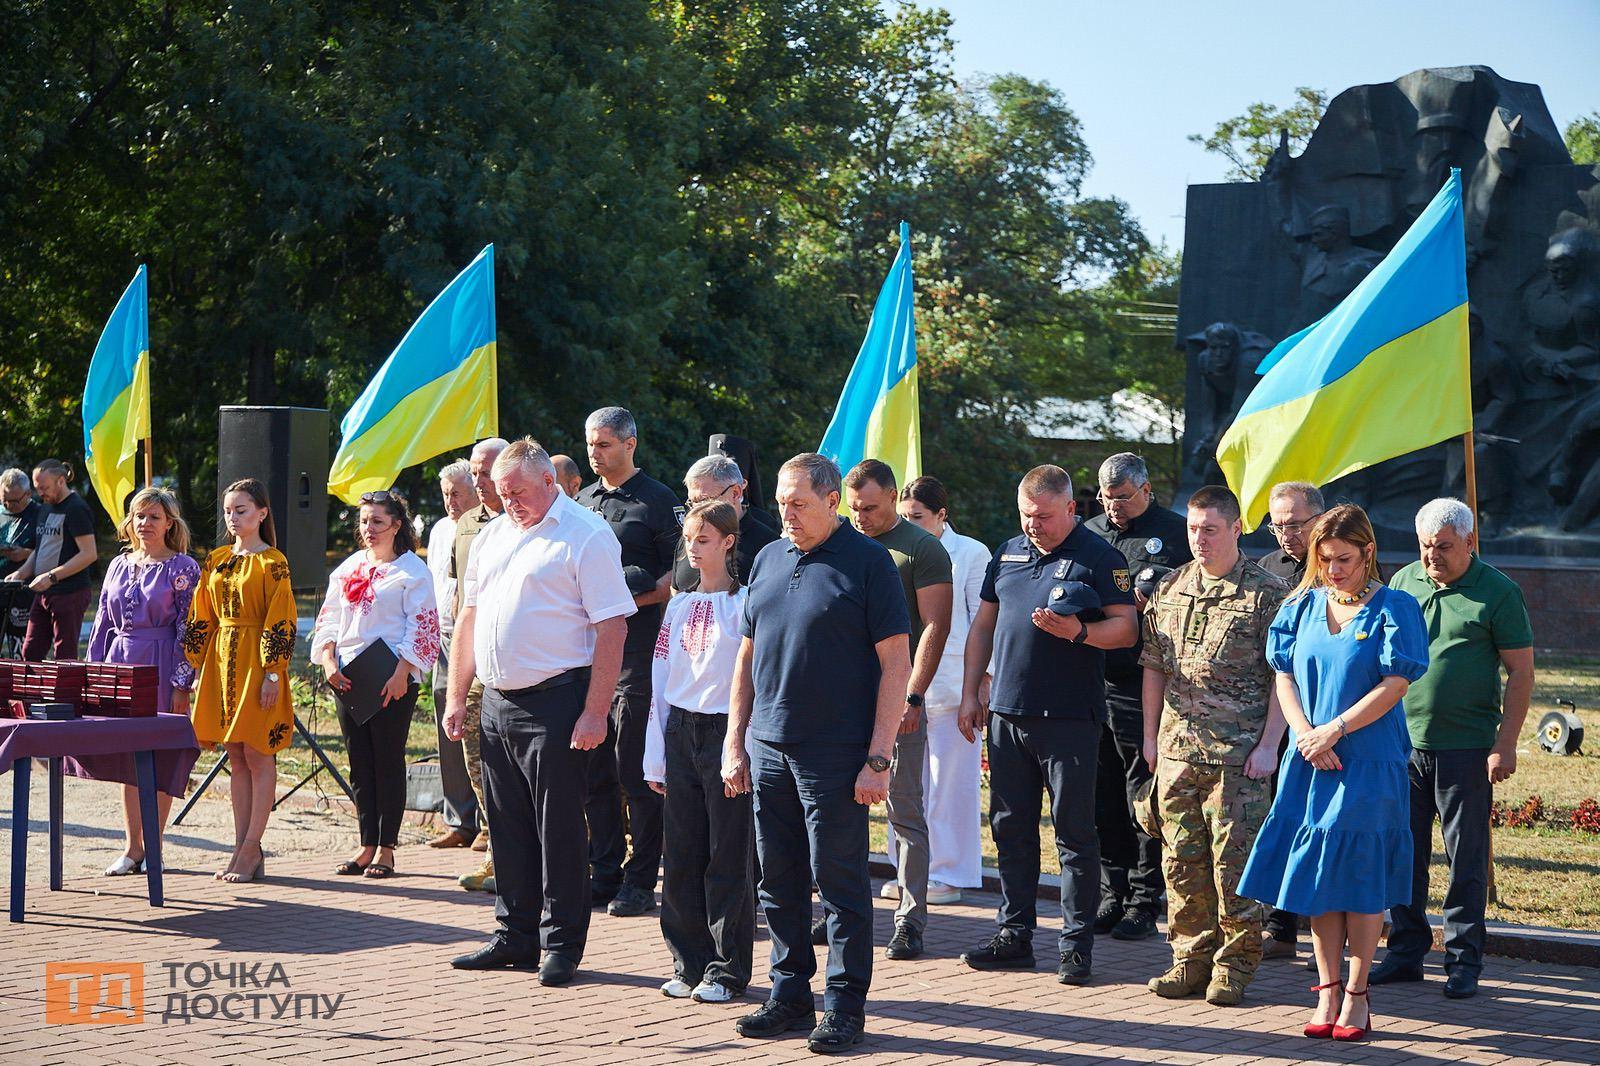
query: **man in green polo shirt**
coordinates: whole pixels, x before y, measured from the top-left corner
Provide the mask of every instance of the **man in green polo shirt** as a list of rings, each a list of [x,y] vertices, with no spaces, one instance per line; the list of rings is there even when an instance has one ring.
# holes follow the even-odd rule
[[[1456,499],[1433,499],[1415,517],[1421,558],[1396,573],[1389,586],[1412,594],[1421,606],[1430,634],[1429,671],[1406,691],[1405,706],[1413,750],[1410,763],[1412,833],[1414,840],[1412,902],[1392,909],[1387,957],[1371,974],[1371,984],[1422,980],[1422,962],[1433,942],[1426,915],[1432,823],[1439,816],[1450,870],[1443,906],[1446,996],[1463,999],[1476,993],[1484,946],[1492,786],[1516,771],[1518,738],[1528,710],[1534,675],[1531,627],[1522,592],[1510,578],[1475,557],[1476,541],[1472,511]],[[1502,666],[1508,676],[1502,693]]]

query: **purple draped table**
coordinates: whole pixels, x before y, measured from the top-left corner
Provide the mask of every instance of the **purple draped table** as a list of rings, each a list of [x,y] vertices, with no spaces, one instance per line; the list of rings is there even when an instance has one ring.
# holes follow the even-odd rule
[[[60,889],[62,877],[63,770],[83,778],[137,785],[146,850],[145,866],[151,906],[164,904],[157,790],[175,797],[185,794],[189,776],[200,751],[190,720],[184,715],[164,713],[148,718],[85,717],[61,721],[23,720],[0,717],[0,772],[13,771],[13,827],[10,902],[10,921],[23,921],[31,757],[47,758],[49,767],[50,888]]]

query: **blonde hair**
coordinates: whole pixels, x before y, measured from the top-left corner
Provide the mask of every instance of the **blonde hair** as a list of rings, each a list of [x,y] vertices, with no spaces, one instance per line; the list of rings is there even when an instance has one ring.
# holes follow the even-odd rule
[[[118,524],[117,535],[119,540],[131,546],[137,544],[133,528],[134,516],[139,509],[148,504],[157,504],[162,507],[170,521],[164,539],[166,547],[181,555],[188,551],[191,537],[190,528],[182,515],[178,501],[172,493],[162,488],[148,487],[137,492],[130,500],[125,516]]]
[[[1372,547],[1367,562],[1368,580],[1382,581],[1376,557],[1375,533],[1368,517],[1362,508],[1353,504],[1340,504],[1326,511],[1317,518],[1308,539],[1305,573],[1291,595],[1300,596],[1314,588],[1328,584],[1322,572],[1318,548],[1326,541],[1339,540],[1359,548]]]

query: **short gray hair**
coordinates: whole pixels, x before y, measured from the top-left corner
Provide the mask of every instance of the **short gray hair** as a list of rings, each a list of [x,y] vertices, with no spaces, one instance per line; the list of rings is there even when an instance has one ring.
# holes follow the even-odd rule
[[[842,492],[842,477],[838,466],[832,459],[818,453],[800,453],[787,461],[779,468],[780,477],[786,470],[805,474],[812,490],[824,498],[831,493]]]
[[[32,491],[32,485],[31,480],[26,472],[17,468],[9,468],[0,474],[0,489],[14,492],[18,490],[24,491],[31,495]]]
[[[1137,488],[1149,484],[1149,476],[1147,464],[1140,456],[1130,452],[1112,454],[1099,466],[1098,479],[1100,488],[1110,488],[1127,483]]]
[[[620,406],[608,406],[596,410],[589,415],[585,421],[585,433],[601,427],[608,429],[621,441],[637,437],[637,426],[635,418],[627,409]]]
[[[495,460],[491,469],[491,477],[499,479],[518,468],[535,475],[547,473],[554,477],[555,471],[549,455],[545,449],[531,437],[525,437],[506,446]]]
[[[1268,501],[1287,498],[1293,495],[1299,495],[1313,511],[1320,513],[1325,510],[1325,500],[1319,488],[1310,482],[1302,481],[1286,481],[1277,483],[1270,490]]]
[[[509,442],[502,438],[492,437],[477,442],[473,447],[470,454],[472,459],[484,458],[501,453],[509,446]]]
[[[1460,500],[1446,497],[1429,501],[1418,511],[1415,521],[1416,531],[1419,537],[1435,537],[1447,526],[1453,529],[1460,536],[1464,537],[1473,533],[1474,521],[1472,510]]]
[[[464,459],[457,459],[440,470],[439,479],[441,483],[450,482],[471,483],[473,479],[469,460]]]
[[[710,479],[720,486],[724,487],[742,484],[745,479],[736,462],[728,457],[719,454],[705,456],[691,465],[684,478],[685,486],[692,487],[694,483],[702,479]]]

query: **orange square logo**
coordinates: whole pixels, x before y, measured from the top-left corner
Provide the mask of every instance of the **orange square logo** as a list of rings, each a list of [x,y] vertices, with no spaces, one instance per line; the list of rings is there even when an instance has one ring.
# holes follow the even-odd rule
[[[140,963],[107,963],[51,962],[45,966],[45,1021],[50,1024],[77,1024],[100,1025],[139,1024],[144,1019],[144,965]]]

